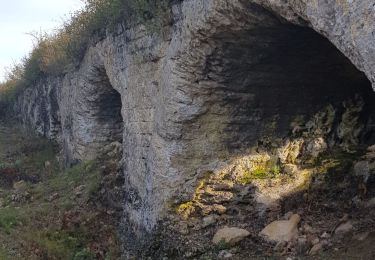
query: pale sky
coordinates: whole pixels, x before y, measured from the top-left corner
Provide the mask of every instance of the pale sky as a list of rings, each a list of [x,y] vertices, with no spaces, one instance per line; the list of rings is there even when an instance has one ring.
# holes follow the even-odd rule
[[[33,38],[26,33],[44,31],[50,31],[62,24],[63,20],[66,20],[68,14],[83,7],[83,4],[81,0],[0,0],[0,82],[4,79],[5,68],[18,61],[30,52],[32,48]]]

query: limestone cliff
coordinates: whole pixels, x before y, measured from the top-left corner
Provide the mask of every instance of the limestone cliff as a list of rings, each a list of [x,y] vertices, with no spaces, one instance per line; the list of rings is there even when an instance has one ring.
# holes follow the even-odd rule
[[[79,67],[61,77],[44,78],[35,86],[26,90],[18,100],[15,109],[21,119],[47,137],[58,140],[62,148],[66,165],[95,158],[103,146],[115,141],[122,142],[126,198],[124,205],[125,232],[139,237],[152,232],[170,205],[187,200],[194,191],[197,181],[206,173],[220,168],[221,163],[249,150],[261,139],[271,135],[282,137],[290,131],[290,125],[296,116],[310,116],[330,104],[339,106],[345,100],[359,93],[367,104],[375,104],[371,91],[371,82],[375,87],[375,0],[336,1],[316,0],[185,0],[172,4],[172,24],[161,26],[158,33],[147,30],[147,26],[141,25],[128,28],[120,24],[115,33],[110,34],[89,48]],[[368,118],[364,127],[368,133],[371,124]]]

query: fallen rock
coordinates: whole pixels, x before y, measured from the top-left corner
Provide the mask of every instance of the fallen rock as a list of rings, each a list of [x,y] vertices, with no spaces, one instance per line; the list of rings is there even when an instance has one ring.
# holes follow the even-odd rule
[[[370,234],[370,232],[362,232],[364,233],[360,233],[354,236],[353,239],[360,241],[364,241]]]
[[[26,182],[22,180],[21,181],[15,182],[13,185],[13,189],[15,189],[17,191],[22,191],[26,190],[27,186]]]
[[[77,187],[74,189],[74,195],[77,196],[81,196],[86,187],[85,185],[81,185]]]
[[[355,162],[354,168],[354,172],[356,176],[368,176],[370,171],[369,162],[367,161],[360,161],[356,163]]]
[[[49,161],[45,161],[44,166],[46,168],[50,168],[51,166],[51,162]]]
[[[234,255],[230,252],[226,250],[223,250],[219,252],[218,257],[221,259],[226,259],[234,257],[232,256]]]
[[[285,164],[283,169],[286,174],[291,175],[296,175],[294,174],[298,173],[298,167],[294,164]]]
[[[310,250],[309,254],[311,255],[315,255],[321,251],[323,247],[321,243],[318,243],[314,245]]]
[[[208,216],[203,218],[203,220],[202,227],[204,228],[212,225],[216,223],[217,219],[217,215],[210,215]]]
[[[375,144],[370,146],[367,148],[367,151],[371,152],[375,152]]]
[[[283,220],[275,221],[266,226],[259,234],[267,240],[273,242],[279,242],[283,241],[288,242],[293,240],[297,237],[298,233],[298,225],[301,219],[299,215],[295,214],[291,216],[289,220]]]
[[[312,234],[316,233],[316,229],[315,231],[310,225],[306,224],[303,226],[303,229],[305,233],[311,233]]]
[[[368,201],[367,200],[366,206],[367,208],[371,208],[375,207],[375,197],[373,198]]]
[[[213,238],[213,243],[216,244],[223,242],[229,245],[233,245],[244,239],[246,237],[250,235],[250,234],[247,230],[234,227],[225,227],[217,231]]]
[[[217,204],[213,204],[215,205],[206,205],[202,207],[202,214],[205,216],[210,215],[208,214],[215,213],[220,214],[220,215],[225,213],[227,209],[223,205]]]
[[[349,221],[347,222],[342,224],[337,227],[335,231],[335,234],[344,234],[349,232],[352,231],[353,227],[352,223]]]
[[[59,199],[59,194],[57,193],[53,193],[53,194],[49,196],[47,200],[49,201],[47,202],[51,202],[57,199],[58,197]]]

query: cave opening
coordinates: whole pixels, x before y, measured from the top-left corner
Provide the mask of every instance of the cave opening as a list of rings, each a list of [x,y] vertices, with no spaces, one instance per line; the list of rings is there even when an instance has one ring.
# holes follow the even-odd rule
[[[212,105],[202,120],[201,125],[214,126],[215,130],[201,127],[205,132],[207,142],[211,142],[212,152],[220,155],[220,151],[225,151],[225,155],[237,153],[254,146],[266,137],[273,136],[282,138],[290,135],[296,125],[301,124],[298,120],[307,121],[326,108],[331,106],[335,114],[331,127],[330,143],[337,143],[344,142],[343,138],[352,138],[351,142],[361,145],[371,144],[375,142],[374,125],[375,94],[372,89],[370,81],[327,39],[311,29],[289,24],[278,24],[277,26],[258,28],[247,31],[229,32],[218,35],[213,39],[217,45],[214,52],[207,59],[204,73],[205,77],[204,81],[210,82],[209,86],[214,86],[215,90],[211,95],[209,101]],[[338,129],[343,118],[349,122],[351,116],[356,117],[357,121],[351,117],[352,129]],[[339,132],[346,131],[345,135]]]
[[[332,171],[323,177],[332,180],[343,180],[354,183],[353,166],[361,160],[369,147],[375,143],[375,94],[367,77],[352,64],[350,60],[327,39],[312,29],[279,21],[265,26],[258,25],[246,30],[226,30],[216,34],[207,41],[213,50],[205,58],[201,78],[197,81],[202,113],[186,123],[184,138],[189,141],[189,148],[183,156],[192,171],[201,179],[209,173],[213,176],[225,176],[235,183],[248,183],[255,179],[278,180],[275,176],[288,177],[295,176],[289,181],[294,190],[299,185],[296,181],[304,170],[309,171],[308,178],[315,178],[311,172],[324,171]],[[279,192],[264,190],[264,197],[271,196],[273,201],[286,196],[286,190],[281,184]],[[354,188],[345,195],[354,197],[356,192]],[[193,92],[195,99],[198,94]],[[331,165],[325,165],[328,161]]]
[[[364,195],[370,198],[375,195],[375,177],[368,178],[369,171],[374,165],[375,152],[368,148],[375,143],[375,94],[367,77],[352,64],[350,60],[327,39],[310,28],[273,20],[268,24],[264,22],[243,30],[227,28],[206,38],[203,47],[209,46],[211,51],[204,59],[201,74],[185,73],[200,78],[190,85],[192,100],[201,105],[198,115],[186,121],[184,138],[188,144],[183,156],[190,174],[197,178],[190,187],[191,198],[178,194],[183,198],[179,213],[187,218],[194,215],[225,214],[243,217],[241,223],[258,233],[266,224],[267,220],[276,219],[289,211],[307,212],[317,218],[321,217],[313,214],[319,211],[323,201],[337,205],[333,209],[338,212],[349,204],[354,208],[353,198]],[[189,56],[183,65],[192,64],[192,70],[197,67]],[[222,225],[229,224],[223,220]],[[312,201],[315,206],[310,208]]]
[[[92,134],[94,138],[94,143],[98,144],[101,147],[115,142],[119,143],[123,143],[123,120],[121,111],[122,109],[122,102],[120,93],[112,86],[104,68],[100,67],[95,67],[92,71],[88,81],[92,87],[92,92],[88,99],[90,110],[90,116],[93,120],[92,121],[96,127],[92,127]]]

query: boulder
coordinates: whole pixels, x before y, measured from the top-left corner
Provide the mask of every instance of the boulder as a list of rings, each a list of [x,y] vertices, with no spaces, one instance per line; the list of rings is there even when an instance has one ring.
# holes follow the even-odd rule
[[[291,216],[289,220],[283,220],[275,221],[266,226],[260,233],[260,235],[270,242],[281,242],[283,241],[288,242],[293,240],[297,237],[298,233],[298,225],[301,219],[299,215],[295,214]]]
[[[368,176],[370,171],[369,162],[367,161],[360,161],[356,163],[355,162],[354,168],[354,172],[356,176]]]
[[[375,207],[375,197],[367,201],[366,206],[367,208],[371,208]]]
[[[342,224],[337,227],[335,231],[335,234],[344,234],[349,232],[352,231],[353,227],[352,223],[349,221],[347,222]]]
[[[250,235],[250,234],[247,230],[239,228],[233,227],[225,227],[217,231],[213,238],[213,243],[216,244],[223,242],[229,245],[233,245],[244,239],[246,237]]]
[[[210,215],[205,217],[204,217],[202,221],[203,222],[202,225],[203,228],[210,226],[216,223],[217,219],[218,216],[216,215]]]
[[[323,245],[320,243],[318,243],[314,245],[310,250],[309,254],[311,255],[315,255],[320,252],[323,248]]]
[[[27,185],[25,181],[21,180],[22,181],[15,182],[13,185],[13,189],[17,191],[18,192],[25,191],[27,187]]]

